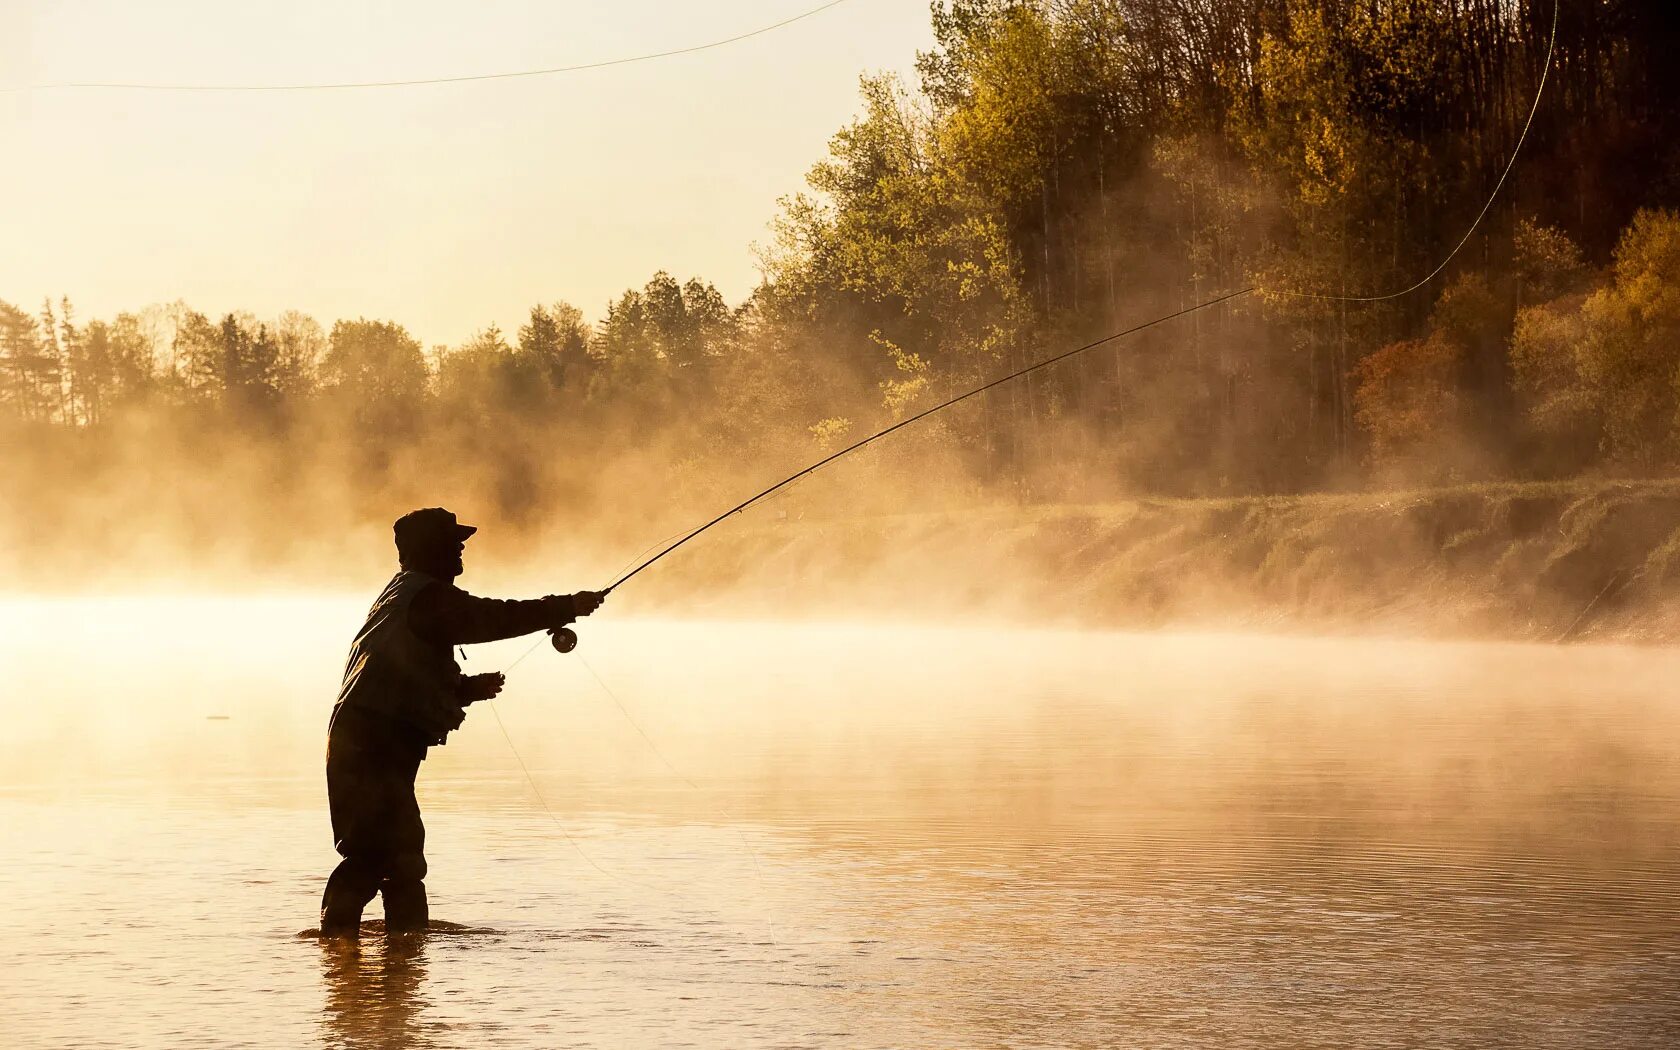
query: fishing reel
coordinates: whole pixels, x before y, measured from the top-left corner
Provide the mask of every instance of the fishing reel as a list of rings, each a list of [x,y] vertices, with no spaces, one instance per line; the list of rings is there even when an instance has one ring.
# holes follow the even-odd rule
[[[579,640],[577,634],[568,627],[559,627],[549,631],[552,646],[556,652],[563,654],[569,653],[575,649]]]
[[[570,653],[578,646],[579,637],[569,626],[557,626],[547,630],[553,650],[561,654]],[[599,607],[601,602],[618,584],[614,584],[605,590],[598,592],[580,592],[580,595],[590,595],[594,600],[581,609],[574,609],[574,615],[566,623],[572,623],[579,617],[588,615]]]

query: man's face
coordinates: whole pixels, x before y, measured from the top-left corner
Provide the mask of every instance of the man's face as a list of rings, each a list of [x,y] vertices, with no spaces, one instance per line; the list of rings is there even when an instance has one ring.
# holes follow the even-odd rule
[[[463,561],[465,540],[455,540],[451,544],[446,555],[447,564],[445,567],[450,570],[451,578],[461,575],[464,571],[464,565]]]

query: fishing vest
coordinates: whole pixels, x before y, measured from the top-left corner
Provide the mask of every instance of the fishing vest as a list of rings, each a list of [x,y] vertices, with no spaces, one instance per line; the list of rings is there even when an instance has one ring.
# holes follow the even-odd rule
[[[416,729],[430,744],[442,744],[450,731],[458,727],[465,717],[458,691],[461,673],[448,645],[427,642],[413,632],[407,620],[413,598],[436,579],[422,572],[398,571],[374,603],[350,650],[337,705],[401,722]]]

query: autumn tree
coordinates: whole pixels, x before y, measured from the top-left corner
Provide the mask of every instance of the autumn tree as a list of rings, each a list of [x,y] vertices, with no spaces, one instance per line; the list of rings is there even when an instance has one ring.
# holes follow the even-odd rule
[[[1595,438],[1598,452],[1610,460],[1647,468],[1674,461],[1680,450],[1680,371],[1675,350],[1680,344],[1680,213],[1664,209],[1640,211],[1619,240],[1608,285],[1589,294],[1568,296],[1522,310],[1511,344],[1512,365],[1532,424],[1555,438],[1585,432]]]

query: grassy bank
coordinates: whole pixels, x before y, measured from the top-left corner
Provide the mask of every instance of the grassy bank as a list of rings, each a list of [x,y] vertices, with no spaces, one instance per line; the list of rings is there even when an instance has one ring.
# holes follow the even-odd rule
[[[647,597],[683,606],[820,610],[858,615],[948,614],[959,609],[1012,619],[1138,626],[1183,623],[1241,626],[1293,626],[1550,639],[1608,637],[1657,642],[1680,640],[1680,481],[1496,484],[1416,491],[1279,498],[1168,500],[819,521],[762,517],[719,529],[637,583]]]

